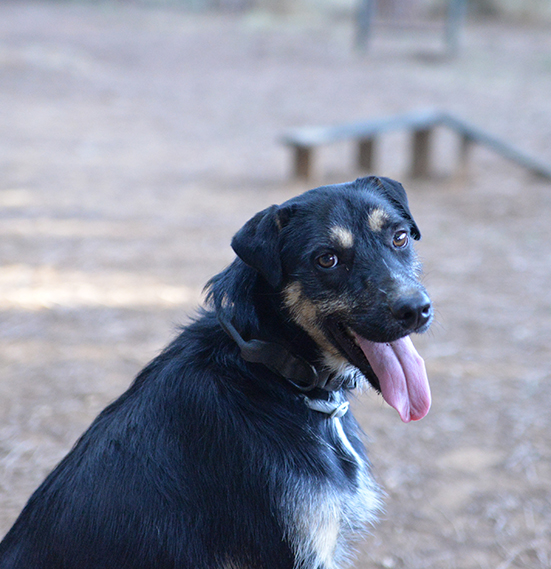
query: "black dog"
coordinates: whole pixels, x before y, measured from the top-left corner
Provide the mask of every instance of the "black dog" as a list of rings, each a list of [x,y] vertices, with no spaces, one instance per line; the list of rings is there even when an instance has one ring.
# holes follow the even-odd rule
[[[400,184],[388,179],[371,177],[340,185],[319,188],[256,214],[234,237],[232,246],[239,258],[207,284],[209,306],[171,345],[142,371],[127,392],[105,409],[32,497],[0,546],[0,568],[5,569],[335,569],[348,565],[351,542],[374,520],[380,504],[378,489],[372,478],[357,424],[348,408],[347,392],[368,381],[406,421],[422,418],[431,404],[424,366],[407,335],[426,330],[433,315],[430,300],[416,277],[419,268],[410,241],[421,237]]]

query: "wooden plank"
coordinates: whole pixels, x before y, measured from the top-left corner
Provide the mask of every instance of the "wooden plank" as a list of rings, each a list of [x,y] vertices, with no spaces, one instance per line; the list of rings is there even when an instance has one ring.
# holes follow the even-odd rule
[[[441,121],[442,113],[429,109],[382,118],[333,126],[317,127],[305,127],[291,130],[281,138],[283,143],[292,146],[316,146],[350,139],[357,140],[372,138],[381,133],[403,129],[418,130],[424,127],[429,127]]]
[[[545,162],[531,156],[519,149],[514,145],[502,140],[491,134],[449,114],[442,114],[442,124],[462,135],[464,139],[469,139],[470,142],[474,142],[488,147],[505,158],[522,166],[538,176],[551,179],[551,164]]]

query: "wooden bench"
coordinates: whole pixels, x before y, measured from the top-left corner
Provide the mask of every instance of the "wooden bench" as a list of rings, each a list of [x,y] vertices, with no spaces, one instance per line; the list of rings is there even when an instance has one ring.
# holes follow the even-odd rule
[[[309,179],[312,173],[313,154],[316,147],[346,140],[357,141],[357,165],[359,169],[368,172],[373,172],[375,168],[376,139],[383,134],[395,130],[406,130],[411,132],[412,146],[410,175],[415,178],[428,177],[430,173],[430,154],[432,135],[436,127],[443,126],[457,132],[460,137],[459,158],[459,168],[465,171],[471,146],[475,143],[487,146],[502,156],[519,164],[541,177],[551,178],[551,165],[530,156],[514,146],[448,113],[435,110],[422,110],[388,117],[333,126],[307,127],[294,129],[286,133],[281,141],[292,149],[294,162],[293,166],[294,176],[300,179]]]
[[[408,28],[429,27],[434,27],[429,24],[424,25],[420,22],[394,21],[384,21],[374,22],[377,11],[378,0],[357,0],[356,21],[356,47],[365,50],[371,35],[373,24],[391,25]],[[445,38],[448,54],[452,56],[458,54],[459,48],[461,31],[464,25],[467,13],[467,0],[447,0],[447,14],[445,28]],[[404,4],[408,1],[404,0]]]

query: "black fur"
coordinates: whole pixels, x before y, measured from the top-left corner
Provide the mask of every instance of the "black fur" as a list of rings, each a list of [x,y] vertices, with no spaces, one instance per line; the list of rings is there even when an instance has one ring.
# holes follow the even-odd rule
[[[336,420],[307,406],[301,390],[263,364],[244,362],[235,343],[222,329],[215,313],[224,313],[244,338],[276,342],[321,370],[327,367],[328,344],[343,361],[351,359],[329,337],[323,342],[300,322],[284,297],[289,283],[299,283],[308,302],[327,308],[336,297],[341,300],[338,314],[322,315],[349,321],[358,332],[376,341],[388,342],[411,332],[389,315],[389,300],[399,287],[389,274],[389,267],[408,282],[417,284],[412,250],[396,253],[383,244],[388,232],[404,226],[414,238],[420,238],[401,185],[387,179],[367,178],[348,184],[320,188],[259,213],[235,235],[232,245],[239,257],[208,284],[208,308],[140,373],[129,389],[102,412],[62,462],[38,488],[0,545],[0,569],[335,569],[346,566],[350,544],[374,518],[378,505],[378,490],[371,477],[358,426],[350,412]],[[334,224],[348,227],[355,237],[354,250],[337,252],[346,260],[346,268],[324,273],[314,262],[330,245],[326,234]],[[347,390],[364,379],[355,365],[344,370],[330,369],[335,378],[331,393],[314,387],[310,400],[346,399]],[[390,229],[375,235],[366,228],[366,216],[374,206],[388,211]],[[319,316],[316,326],[326,331]],[[363,300],[367,290],[372,300]]]

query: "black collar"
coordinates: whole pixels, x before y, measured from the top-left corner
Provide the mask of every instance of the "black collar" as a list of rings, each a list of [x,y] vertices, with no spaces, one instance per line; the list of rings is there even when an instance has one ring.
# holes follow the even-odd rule
[[[227,317],[221,313],[217,313],[218,320],[223,329],[236,343],[240,349],[242,358],[246,361],[252,363],[261,363],[288,381],[301,392],[309,392],[316,389],[328,391],[333,391],[329,385],[333,375],[328,371],[319,371],[302,357],[291,353],[288,349],[279,344],[255,339],[246,342]]]

